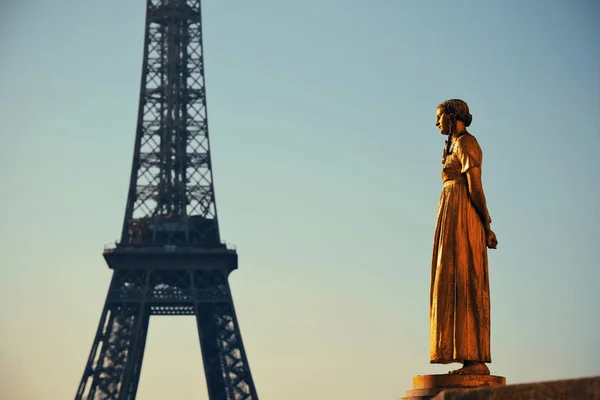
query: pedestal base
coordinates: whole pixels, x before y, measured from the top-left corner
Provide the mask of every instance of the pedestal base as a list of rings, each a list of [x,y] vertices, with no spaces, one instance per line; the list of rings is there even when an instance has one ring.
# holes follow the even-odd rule
[[[400,399],[411,400],[427,400],[431,399],[444,390],[449,389],[465,389],[485,387],[495,387],[507,385],[505,377],[490,375],[464,375],[445,374],[441,375],[420,375],[413,378],[413,389],[406,392],[406,396]]]

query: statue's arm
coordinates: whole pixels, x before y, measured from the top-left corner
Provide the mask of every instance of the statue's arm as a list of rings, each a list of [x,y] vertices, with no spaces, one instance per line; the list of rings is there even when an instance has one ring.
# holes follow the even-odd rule
[[[486,232],[490,230],[491,218],[488,211],[485,196],[482,185],[481,174],[481,167],[473,167],[466,170],[466,175],[468,183],[469,194],[477,212],[478,213],[483,224]]]

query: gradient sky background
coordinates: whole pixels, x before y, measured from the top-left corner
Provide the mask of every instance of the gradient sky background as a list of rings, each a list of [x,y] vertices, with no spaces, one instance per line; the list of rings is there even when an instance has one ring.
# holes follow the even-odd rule
[[[396,399],[410,388],[413,375],[444,372],[457,366],[429,366],[429,289],[431,246],[439,193],[443,140],[434,125],[436,104],[455,96],[467,100],[474,118],[470,129],[484,150],[483,181],[500,248],[490,253],[492,309],[492,373],[506,376],[509,383],[600,375],[600,271],[597,252],[600,233],[600,27],[600,3],[594,0],[480,1],[229,0],[203,2],[208,103],[216,193],[223,238],[237,245],[241,269],[232,274],[231,283],[243,337],[257,388],[262,400],[339,399]],[[2,2],[0,30],[0,365],[0,398],[22,400],[73,398],[94,336],[111,275],[101,255],[103,245],[117,239],[124,211],[137,114],[145,5],[144,0],[54,1]],[[138,399],[207,399],[196,327],[192,317],[155,317],[151,320]]]

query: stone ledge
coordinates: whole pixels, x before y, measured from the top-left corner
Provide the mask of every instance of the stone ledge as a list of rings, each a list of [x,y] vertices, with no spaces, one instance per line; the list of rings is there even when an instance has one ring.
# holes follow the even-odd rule
[[[581,400],[600,400],[600,376],[594,377],[565,380],[530,383],[504,386],[493,388],[453,389],[443,391],[433,398],[433,400]]]
[[[506,380],[504,377],[491,375],[465,375],[443,374],[435,375],[418,375],[413,378],[413,386],[412,390],[408,390],[405,397],[400,400],[421,400],[432,399],[441,392],[447,389],[485,387],[487,388],[501,386],[506,384]]]
[[[492,375],[469,375],[447,374],[438,374],[436,375],[418,375],[413,378],[413,389],[446,388],[444,389],[455,388],[490,387],[493,387],[506,385],[506,380],[504,377]]]

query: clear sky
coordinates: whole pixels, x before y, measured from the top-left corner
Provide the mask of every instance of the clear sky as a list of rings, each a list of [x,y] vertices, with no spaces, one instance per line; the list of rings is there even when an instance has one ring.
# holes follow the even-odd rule
[[[394,399],[404,394],[414,375],[444,372],[458,365],[430,366],[428,310],[431,248],[439,193],[443,140],[434,125],[436,105],[447,98],[465,98],[474,117],[470,129],[484,150],[483,181],[499,246],[490,255],[492,318],[492,373],[506,376],[509,383],[600,375],[600,337],[598,239],[600,235],[600,27],[600,3],[594,0],[467,1],[349,0],[210,0],[203,4],[208,103],[216,194],[223,239],[238,245],[240,269],[232,274],[231,283],[246,350],[261,400],[340,399]],[[22,400],[73,398],[90,350],[111,275],[101,255],[103,245],[118,238],[124,212],[137,115],[145,0],[55,1],[29,0],[0,5],[0,398]],[[138,400],[207,398],[195,325],[192,317],[155,317],[151,320]]]

